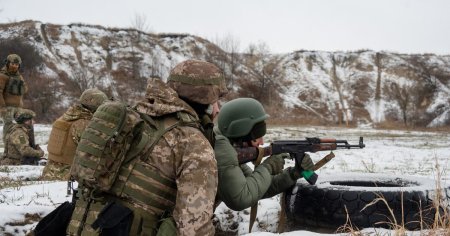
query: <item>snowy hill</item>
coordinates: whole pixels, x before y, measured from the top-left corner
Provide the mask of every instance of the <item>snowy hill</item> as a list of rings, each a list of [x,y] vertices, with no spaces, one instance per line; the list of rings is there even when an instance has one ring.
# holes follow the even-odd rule
[[[299,51],[286,54],[272,54],[257,50],[239,54],[226,52],[213,43],[196,36],[185,34],[151,34],[132,29],[116,29],[78,24],[64,25],[55,25],[32,21],[25,21],[16,23],[0,24],[0,41],[20,37],[36,48],[44,60],[44,64],[38,71],[48,77],[50,82],[43,85],[55,87],[53,93],[49,93],[57,103],[51,105],[60,114],[84,89],[95,86],[104,90],[109,94],[130,102],[143,95],[147,78],[155,76],[165,79],[173,66],[186,59],[195,58],[213,62],[224,70],[231,92],[227,99],[239,96],[250,96],[262,101],[273,118],[319,124],[347,124],[396,122],[414,126],[427,126],[432,127],[450,124],[450,56],[426,54],[422,55],[411,55],[363,50],[355,52],[337,52]]]

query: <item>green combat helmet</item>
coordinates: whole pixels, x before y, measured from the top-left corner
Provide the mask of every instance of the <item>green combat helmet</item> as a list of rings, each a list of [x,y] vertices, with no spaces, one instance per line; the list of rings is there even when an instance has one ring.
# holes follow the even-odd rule
[[[221,132],[225,137],[230,138],[239,138],[251,135],[253,139],[261,137],[265,135],[265,121],[269,116],[265,111],[261,103],[254,99],[250,98],[240,98],[229,101],[222,106],[221,110],[218,116],[218,127]]]
[[[6,64],[12,63],[16,63],[20,65],[22,64],[22,61],[20,56],[16,54],[11,54],[9,55],[8,55],[5,61]]]
[[[218,67],[211,63],[197,60],[187,60],[180,63],[172,69],[168,78],[168,85],[178,93],[178,96],[184,100],[201,104],[212,104],[228,92],[225,84],[225,80],[222,72]]]
[[[27,109],[21,109],[15,113],[14,116],[15,121],[19,124],[23,124],[26,121],[31,119],[35,117],[36,113],[31,110]]]
[[[109,99],[108,98],[106,94],[99,90],[95,88],[91,88],[93,89],[88,89],[83,92],[79,100],[82,105],[83,106],[93,112],[105,101]]]

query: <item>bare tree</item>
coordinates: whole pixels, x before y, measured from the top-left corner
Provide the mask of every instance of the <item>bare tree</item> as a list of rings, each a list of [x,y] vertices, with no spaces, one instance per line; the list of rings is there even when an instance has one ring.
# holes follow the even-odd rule
[[[280,86],[276,82],[283,74],[279,67],[281,59],[270,55],[270,50],[266,43],[260,42],[257,44],[251,44],[247,49],[247,53],[243,61],[250,72],[249,77],[242,81],[241,84],[242,91],[240,91],[240,96],[246,96],[253,97],[266,105],[271,106],[279,99],[278,91]]]
[[[225,73],[225,77],[227,78],[227,84],[229,88],[233,87],[235,82],[236,76],[237,68],[241,62],[240,53],[240,40],[235,37],[231,34],[228,34],[221,38],[216,37],[213,41],[214,43],[227,53],[227,57],[225,58],[224,63],[223,69]],[[227,71],[225,67],[229,67]]]
[[[81,95],[83,91],[90,88],[94,88],[96,85],[96,80],[94,75],[89,75],[89,72],[84,68],[79,68],[74,71],[72,75],[72,80],[74,83],[74,88],[76,92],[77,95]]]
[[[58,103],[61,98],[61,92],[60,94],[61,86],[57,83],[58,79],[49,77],[45,75],[33,71],[27,74],[27,76],[31,76],[33,79],[27,81],[28,87],[30,88],[24,97],[25,106],[33,109],[37,113],[37,122],[50,122],[57,118],[59,114],[57,109]]]
[[[143,32],[150,32],[151,30],[151,28],[148,23],[146,14],[142,13],[141,14],[137,13],[135,13],[131,21],[131,24],[132,28],[136,29]]]
[[[397,103],[400,109],[402,115],[402,119],[405,126],[407,126],[409,121],[409,110],[414,106],[411,104],[412,98],[413,100],[411,93],[412,89],[410,86],[406,85],[399,86],[397,83],[390,83],[392,84],[388,87],[389,93],[392,97]]]

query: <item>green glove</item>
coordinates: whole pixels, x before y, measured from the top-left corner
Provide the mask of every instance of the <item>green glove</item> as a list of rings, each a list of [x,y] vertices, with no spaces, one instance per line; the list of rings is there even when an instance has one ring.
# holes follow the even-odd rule
[[[262,165],[270,171],[268,172],[272,175],[275,175],[281,173],[285,164],[284,157],[286,157],[286,154],[282,153],[284,154],[281,154],[273,155],[265,159],[261,164]]]

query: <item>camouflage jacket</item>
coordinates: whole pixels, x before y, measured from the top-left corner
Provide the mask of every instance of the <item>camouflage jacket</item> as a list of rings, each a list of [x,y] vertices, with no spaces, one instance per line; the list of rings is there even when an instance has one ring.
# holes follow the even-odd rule
[[[175,180],[177,189],[176,197],[173,208],[172,215],[177,227],[177,235],[214,235],[214,228],[212,222],[214,201],[217,189],[217,168],[212,147],[199,129],[187,126],[179,126],[162,135],[164,136],[159,140],[147,159],[143,161],[139,160],[140,164],[157,172],[162,176]],[[154,81],[149,81],[145,100],[138,102],[136,108],[139,112],[147,114],[153,117],[160,117],[182,111],[190,114],[195,117],[197,116],[193,109],[178,97],[176,93],[164,83],[157,79],[152,80]],[[148,208],[149,212],[158,215],[162,213]]]
[[[264,166],[258,166],[253,170],[246,164],[239,165],[237,157],[237,153],[227,138],[220,133],[219,129],[215,128],[216,138],[214,149],[218,167],[218,176],[219,180],[216,204],[216,207],[222,200],[230,209],[238,211],[245,209],[254,205],[261,199],[271,197],[284,191],[296,183],[296,180],[291,177],[290,173],[290,169],[286,169],[280,174],[272,176]]]
[[[28,128],[23,124],[14,124],[10,129],[6,136],[5,149],[5,153],[6,157],[11,159],[20,160],[24,157],[41,158],[44,154],[43,149],[35,149],[30,146],[28,132]]]
[[[79,104],[77,104],[70,107],[58,120],[62,120],[70,122],[69,135],[68,139],[64,145],[66,147],[62,157],[56,156],[49,151],[48,162],[43,171],[42,178],[46,180],[65,180],[69,179],[70,164],[66,164],[72,162],[75,154],[75,149],[81,137],[81,135],[84,130],[92,117],[92,113],[87,109],[83,107]],[[64,158],[68,159],[62,162],[58,159]],[[51,148],[51,144],[49,142],[49,148]]]
[[[92,112],[82,106],[78,104],[71,106],[63,115],[60,119],[62,119],[66,121],[73,122],[70,131],[72,139],[75,144],[78,144],[79,141],[82,133],[87,126],[87,125],[92,118]]]
[[[18,72],[15,74],[11,74],[7,72],[6,67],[3,67],[0,71],[0,108],[8,106],[18,107],[22,107],[23,103],[22,99],[23,95],[16,95],[10,94],[7,90],[8,83],[10,79],[10,77],[17,77],[21,80],[24,81],[22,75]],[[25,92],[27,91],[27,87],[26,83],[24,83],[25,87]]]

